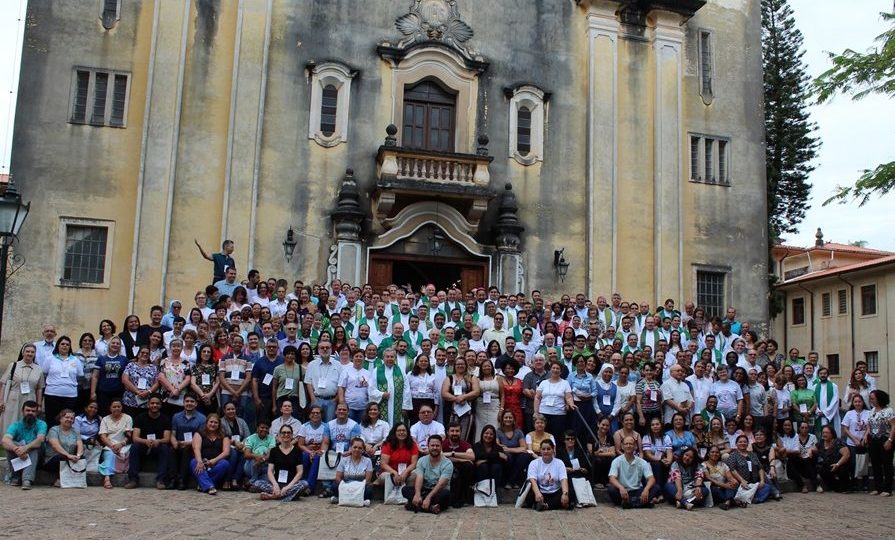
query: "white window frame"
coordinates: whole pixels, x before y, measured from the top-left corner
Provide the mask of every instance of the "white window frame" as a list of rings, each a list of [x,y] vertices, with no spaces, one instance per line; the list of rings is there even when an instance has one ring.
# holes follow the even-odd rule
[[[60,287],[81,288],[110,288],[111,282],[111,270],[115,231],[115,222],[111,220],[69,217],[60,217],[57,241],[57,268],[55,284]],[[70,281],[63,278],[64,274],[67,234],[67,226],[103,227],[107,229],[106,252],[103,277],[104,281],[100,283],[93,283]]]
[[[705,105],[710,105],[714,99],[715,93],[715,76],[716,72],[715,65],[715,52],[714,33],[711,29],[700,28],[697,33],[697,65],[699,92]],[[703,66],[703,36],[708,35],[711,72],[711,78],[709,82],[709,88],[708,92],[704,92],[703,83],[705,76]]]
[[[69,107],[68,123],[79,125],[87,125],[97,127],[126,128],[128,120],[129,96],[131,88],[132,76],[130,72],[117,70],[93,68],[84,66],[76,66],[72,69],[71,88],[69,100]],[[109,79],[106,91],[105,108],[102,122],[93,122],[92,120],[95,97],[95,85],[97,73],[104,73],[108,75]],[[127,78],[124,106],[121,124],[113,124],[111,120],[114,98],[115,76],[122,75]],[[85,115],[84,120],[78,120],[74,118],[75,101],[77,93],[78,74],[79,70],[89,72],[89,77]]]
[[[543,161],[546,118],[547,114],[545,92],[537,87],[529,85],[522,85],[512,90],[509,106],[509,144],[508,149],[509,157],[524,166],[528,166]],[[530,150],[526,156],[518,152],[518,111],[523,107],[527,107],[531,113],[531,131]]]
[[[311,87],[308,138],[325,148],[331,148],[348,141],[348,130],[351,83],[357,72],[342,64],[333,62],[328,62],[315,65],[310,68],[310,83]],[[322,99],[323,89],[330,84],[338,89],[335,130],[332,134],[326,135],[320,130]]]
[[[105,9],[107,0],[100,0],[100,19],[105,29],[112,29],[121,17],[121,0],[116,0],[116,6],[114,14],[112,17],[107,18]]]
[[[729,187],[731,186],[732,154],[730,137],[691,132],[689,132],[687,142],[688,153],[687,166],[689,170],[688,177],[690,182]],[[698,139],[696,160],[697,170],[693,172],[693,164],[692,143],[694,138]],[[706,144],[711,144],[711,171],[707,171],[706,162]],[[725,169],[722,176],[721,163],[722,144],[723,142],[723,149]]]

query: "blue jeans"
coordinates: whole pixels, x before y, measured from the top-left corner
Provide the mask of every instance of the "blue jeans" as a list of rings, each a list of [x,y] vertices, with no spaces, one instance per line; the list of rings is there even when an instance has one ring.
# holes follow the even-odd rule
[[[719,505],[725,502],[733,500],[735,496],[737,491],[736,489],[722,488],[712,484],[710,489],[712,494],[713,502],[715,505]]]
[[[229,468],[229,462],[222,460],[213,465],[210,469],[206,469],[197,474],[194,470],[198,462],[194,459],[190,459],[190,469],[198,482],[200,491],[206,492],[213,488],[224,481],[227,475]]]
[[[244,477],[248,478],[250,482],[254,482],[258,480],[266,478],[267,468],[267,461],[262,462],[261,464],[256,466],[255,460],[244,460],[243,467],[243,473]]]
[[[768,499],[772,492],[772,486],[767,482],[757,490],[753,499],[753,504],[760,504]]]
[[[157,469],[156,482],[167,482],[169,474],[169,465],[172,455],[172,447],[168,444],[160,444],[158,447],[151,449],[144,445],[139,443],[133,443],[129,455],[128,477],[132,480],[138,479],[141,466],[141,462],[147,455],[155,455],[157,458]]]
[[[244,476],[244,468],[245,458],[243,454],[231,446],[230,455],[228,460],[229,466],[227,477],[228,480],[236,482],[241,482]]]
[[[349,408],[349,418],[353,420],[359,424],[363,421],[364,413],[365,415],[365,409],[358,410]]]
[[[309,489],[313,492],[315,490],[317,482],[317,477],[320,464],[321,456],[316,456],[312,459],[308,453],[303,453],[302,455],[304,479],[307,481]]]
[[[8,467],[8,473],[10,481],[14,480],[19,481],[25,481],[34,482],[40,458],[40,448],[29,450],[28,455],[32,464],[16,472],[12,471],[12,466],[7,463]],[[15,459],[15,454],[7,451],[7,460]],[[23,446],[24,444],[20,442],[14,442],[18,446]],[[55,471],[58,478],[58,464]]]
[[[322,411],[323,421],[328,422],[335,418],[336,401],[335,397],[330,398],[326,399],[317,397],[313,403],[313,404],[321,407]]]
[[[643,489],[628,490],[630,506],[635,508],[642,506],[640,499]],[[621,506],[623,505],[620,493],[617,488],[610,484],[607,489],[609,495],[614,504]],[[660,495],[660,488],[654,484],[649,493],[649,500],[652,500]]]

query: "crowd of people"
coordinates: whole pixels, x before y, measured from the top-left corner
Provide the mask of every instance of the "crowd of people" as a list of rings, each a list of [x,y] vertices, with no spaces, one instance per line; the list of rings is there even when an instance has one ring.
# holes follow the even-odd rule
[[[425,286],[416,291],[393,285],[379,291],[334,280],[326,285],[262,278],[256,269],[238,281],[230,242],[219,253],[202,255],[215,263],[213,284],[195,294],[193,306],[177,300],[150,308],[148,322],[129,314],[120,328],[107,318],[74,341],[47,323],[39,340],[25,344],[0,379],[2,441],[9,463],[6,483],[30,490],[39,466],[55,474],[82,461],[104,476],[104,487],[112,490],[114,474],[128,474],[127,489],[139,487],[139,473],[154,463],[156,489],[247,490],[266,500],[288,501],[315,495],[342,504],[370,505],[373,486],[382,486],[385,502],[434,513],[466,504],[492,505],[499,487],[518,490],[519,503],[539,510],[573,508],[593,499],[592,487],[605,488],[614,503],[624,508],[671,504],[687,510],[706,505],[729,509],[781,498],[779,480],[789,478],[803,492],[866,490],[886,498],[892,493],[895,420],[888,396],[858,361],[843,396],[814,352],[804,355],[792,347],[783,354],[775,340],[762,338],[730,308],[719,318],[688,301],[680,312],[671,298],[654,310],[648,302],[628,300],[616,293],[591,300],[581,293],[549,300],[538,291],[509,295],[493,287],[466,291]]]

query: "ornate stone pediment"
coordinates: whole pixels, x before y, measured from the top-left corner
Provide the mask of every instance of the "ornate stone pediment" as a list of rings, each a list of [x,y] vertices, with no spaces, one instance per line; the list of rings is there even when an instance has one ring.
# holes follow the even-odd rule
[[[461,20],[456,0],[412,0],[409,12],[397,18],[395,23],[396,27],[405,37],[400,40],[396,46],[397,49],[407,49],[418,43],[427,42],[436,42],[441,43],[456,51],[468,60],[479,60],[477,53],[467,47],[465,43],[472,38],[474,33],[471,27]]]

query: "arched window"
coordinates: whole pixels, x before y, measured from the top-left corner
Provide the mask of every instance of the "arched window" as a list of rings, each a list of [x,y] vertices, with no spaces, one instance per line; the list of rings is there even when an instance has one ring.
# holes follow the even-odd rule
[[[336,125],[338,98],[338,89],[332,84],[324,86],[322,93],[321,107],[320,130],[326,137],[332,136],[336,129]]]
[[[517,128],[517,150],[521,156],[528,156],[531,149],[531,122],[532,114],[530,109],[526,106],[523,106],[518,109]]]
[[[445,152],[453,152],[455,135],[455,110],[456,96],[450,93],[432,80],[426,80],[404,90],[404,108],[402,142],[403,147]]]

